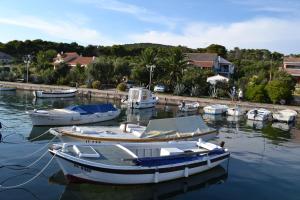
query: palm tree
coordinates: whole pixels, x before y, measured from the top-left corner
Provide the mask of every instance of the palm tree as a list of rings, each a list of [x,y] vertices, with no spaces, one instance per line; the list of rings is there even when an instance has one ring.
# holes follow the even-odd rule
[[[186,55],[184,54],[180,48],[175,48],[171,50],[171,53],[169,57],[166,61],[166,64],[168,68],[168,71],[170,83],[169,84],[174,88],[176,84],[181,82],[184,71],[187,68],[188,64],[188,60],[186,59]]]

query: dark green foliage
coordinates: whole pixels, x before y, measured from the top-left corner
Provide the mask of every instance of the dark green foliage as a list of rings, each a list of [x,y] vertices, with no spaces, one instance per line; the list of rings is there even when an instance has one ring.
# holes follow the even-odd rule
[[[283,100],[286,102],[292,99],[292,95],[294,90],[295,90],[295,81],[294,81],[292,76],[283,71],[279,71],[274,74],[274,79],[269,82],[266,87],[266,90],[269,97],[273,104],[278,103],[282,100]]]
[[[117,90],[122,91],[126,91],[126,84],[124,83],[119,83],[117,86]]]
[[[91,77],[92,80],[98,80],[102,82],[102,83],[109,84],[112,80],[114,69],[114,67],[112,62],[109,58],[105,57],[98,57],[100,58],[96,58],[94,62],[89,65],[87,69],[88,73],[88,76]]]
[[[269,102],[269,99],[267,93],[265,89],[265,85],[264,84],[254,85],[256,84],[251,84],[247,87],[245,95],[247,100],[255,102],[265,102],[263,103]]]
[[[92,88],[95,89],[100,89],[101,85],[101,82],[98,80],[94,81],[92,83]]]

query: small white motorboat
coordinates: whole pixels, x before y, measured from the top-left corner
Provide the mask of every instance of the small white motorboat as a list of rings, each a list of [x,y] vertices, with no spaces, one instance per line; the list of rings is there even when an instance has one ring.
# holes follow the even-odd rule
[[[54,144],[49,148],[49,152],[54,155],[65,176],[70,179],[77,179],[87,181],[114,184],[138,184],[157,183],[187,177],[205,171],[221,164],[229,159],[230,153],[223,147],[224,143],[220,146],[198,140],[200,141],[186,141],[166,142],[144,143],[125,143],[117,144],[103,143],[95,144],[73,143],[66,143]]]
[[[267,110],[263,108],[255,109],[257,108],[250,110],[249,110],[246,115],[247,115],[247,119],[251,120],[260,121],[268,120],[271,116],[271,111]]]
[[[77,140],[83,141],[88,143],[111,142],[157,142],[177,140],[182,140],[194,137],[201,138],[206,141],[212,139],[217,135],[216,130],[207,126],[200,116],[187,116],[189,117],[170,118],[150,120],[147,126],[143,126],[136,124],[124,123],[117,127],[90,126],[86,127],[81,126],[79,127],[74,126],[72,127],[62,127],[52,128],[49,130],[52,135],[60,136],[61,142],[67,142]]]
[[[238,106],[234,107],[228,108],[227,113],[227,115],[234,116],[241,116],[245,114],[245,113],[246,112],[239,107]]]
[[[288,109],[284,109],[286,110],[281,110],[273,113],[273,115],[272,115],[274,120],[277,121],[286,122],[288,123],[294,121],[296,119],[297,113],[296,111]]]
[[[179,110],[183,112],[193,112],[198,110],[200,106],[201,105],[197,102],[195,102],[187,103],[183,102],[179,105],[178,106]]]
[[[215,115],[222,114],[226,113],[229,107],[225,105],[218,104],[214,104],[214,105],[205,106],[203,109],[205,114],[211,114]]]
[[[139,109],[144,108],[149,108],[153,107],[157,104],[158,100],[158,97],[154,96],[152,92],[145,88],[138,87],[134,88],[130,88],[129,90],[129,93],[127,99],[122,99],[121,102],[127,104],[128,107],[133,108]]]
[[[33,125],[39,126],[56,125],[54,126],[65,125],[74,125],[92,123],[100,122],[110,120],[115,118],[119,116],[121,110],[110,104],[100,104],[96,105],[82,105],[70,106],[66,108],[62,109],[42,110],[35,110],[27,112],[31,118]]]
[[[76,95],[77,89],[68,89],[64,90],[59,90],[43,91],[44,90],[34,91],[33,93],[35,97],[40,98],[63,98],[74,97]]]

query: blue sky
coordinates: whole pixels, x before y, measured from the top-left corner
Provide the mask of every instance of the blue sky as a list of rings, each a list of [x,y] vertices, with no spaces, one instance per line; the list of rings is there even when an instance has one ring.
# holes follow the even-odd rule
[[[300,53],[300,0],[294,0],[178,0],[78,0],[0,0],[0,42],[6,42],[12,40],[41,39],[62,42],[77,42],[81,44],[108,45],[143,42],[147,42],[174,45],[182,45],[194,48],[205,47],[213,43],[221,44],[231,49],[237,46],[241,48],[264,48],[285,53]]]

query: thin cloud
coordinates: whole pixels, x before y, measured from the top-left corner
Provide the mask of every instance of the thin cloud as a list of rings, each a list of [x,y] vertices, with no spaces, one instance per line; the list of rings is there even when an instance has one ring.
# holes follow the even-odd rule
[[[270,12],[277,13],[281,13],[298,14],[300,7],[300,2],[297,0],[284,0],[286,1],[278,0],[253,0],[249,1],[239,0],[228,0],[233,3],[246,6],[254,11]]]
[[[164,25],[171,29],[175,28],[177,23],[178,19],[170,18],[159,14],[149,10],[143,7],[137,6],[133,4],[126,3],[116,0],[73,0],[73,1],[87,4],[91,4],[95,6],[96,8],[101,9],[109,10],[117,12],[119,12],[131,15],[141,21],[147,22]]]
[[[56,38],[61,40],[61,39],[69,41],[74,41],[78,42],[82,44],[112,44],[112,42],[97,31],[77,24],[71,21],[67,21],[51,20],[51,22],[32,16],[20,16],[16,17],[0,17],[0,24],[26,28],[36,30],[42,33]]]
[[[286,20],[274,18],[256,18],[251,20],[232,23],[228,25],[219,25],[195,22],[197,23],[191,23],[183,27],[181,35],[170,32],[151,31],[130,36],[133,42],[146,42],[166,44],[177,45],[182,45],[194,48],[206,47],[209,44],[215,43],[223,45],[231,49],[235,47],[248,48],[261,48],[268,49],[285,53],[299,53],[300,34],[300,20]]]

